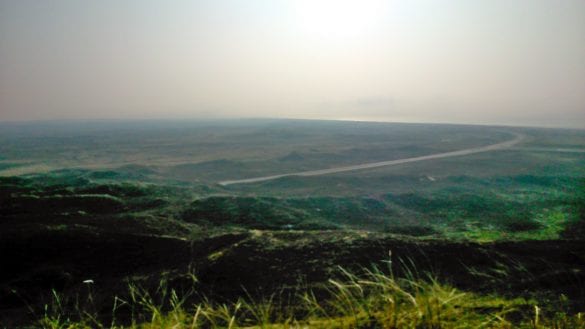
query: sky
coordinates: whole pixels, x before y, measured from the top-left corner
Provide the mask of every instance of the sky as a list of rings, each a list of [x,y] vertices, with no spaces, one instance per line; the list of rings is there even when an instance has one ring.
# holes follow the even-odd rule
[[[252,117],[359,120],[401,122],[437,122],[547,126],[585,128],[585,0],[343,0],[109,0],[91,1],[69,0],[0,0],[0,121],[43,120],[241,118]]]

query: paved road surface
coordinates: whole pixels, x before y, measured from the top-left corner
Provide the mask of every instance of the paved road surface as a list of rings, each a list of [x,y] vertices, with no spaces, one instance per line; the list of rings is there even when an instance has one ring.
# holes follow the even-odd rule
[[[219,185],[225,186],[237,184],[244,184],[261,182],[291,176],[316,176],[350,171],[367,169],[408,163],[422,161],[475,154],[480,153],[499,150],[509,148],[521,142],[526,137],[521,134],[514,133],[515,137],[514,139],[508,141],[486,146],[441,153],[409,158],[370,163],[333,168],[300,172],[276,175],[259,177],[237,180],[229,180],[219,182]]]

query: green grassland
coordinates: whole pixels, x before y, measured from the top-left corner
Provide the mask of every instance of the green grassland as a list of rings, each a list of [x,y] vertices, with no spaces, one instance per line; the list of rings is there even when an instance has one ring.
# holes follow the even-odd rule
[[[276,120],[151,122],[3,125],[0,134],[0,251],[5,261],[0,278],[0,324],[8,327],[30,325],[51,328],[124,326],[150,328],[166,327],[363,328],[418,328],[493,327],[562,328],[583,327],[585,291],[585,132],[577,130],[471,126]],[[251,184],[218,185],[222,181],[412,157],[493,144],[511,139],[515,132],[526,136],[523,143],[505,150],[313,177],[293,176]],[[393,254],[392,272],[388,267],[388,250]],[[164,278],[166,294],[161,294],[160,279]],[[384,271],[372,270],[372,263]]]
[[[449,177],[442,187],[413,192],[377,194],[362,196],[273,196],[226,194],[224,190],[216,187],[190,185],[186,186],[175,185],[169,186],[139,182],[113,182],[101,179],[103,173],[79,171],[22,178],[0,178],[0,190],[2,201],[0,209],[5,231],[27,225],[49,226],[82,225],[101,230],[126,230],[132,232],[142,226],[141,231],[162,234],[171,226],[186,233],[204,230],[258,229],[265,230],[364,230],[440,238],[480,240],[515,239],[555,239],[566,233],[566,228],[575,226],[582,218],[585,204],[584,179],[575,177],[522,175],[481,179],[464,176]],[[118,220],[125,225],[111,225]]]

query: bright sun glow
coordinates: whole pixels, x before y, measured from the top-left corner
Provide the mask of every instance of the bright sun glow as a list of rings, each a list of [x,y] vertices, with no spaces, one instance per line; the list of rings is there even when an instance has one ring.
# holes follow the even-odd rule
[[[322,38],[336,38],[359,37],[372,32],[378,27],[383,18],[387,1],[381,0],[299,0],[294,2],[295,4],[296,17],[300,29],[303,33],[313,37]]]

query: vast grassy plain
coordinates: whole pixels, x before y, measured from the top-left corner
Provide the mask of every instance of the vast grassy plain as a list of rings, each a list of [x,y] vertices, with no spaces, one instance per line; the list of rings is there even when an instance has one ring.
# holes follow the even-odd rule
[[[192,122],[92,122],[0,124],[0,253],[4,258],[0,279],[0,323],[7,327],[31,325],[45,327],[235,327],[400,328],[479,327],[584,327],[585,284],[585,131],[541,128],[286,120],[228,120]],[[493,151],[315,176],[290,176],[248,184],[220,185],[225,181],[342,167],[374,162],[412,158],[502,143],[522,135],[520,143]]]

